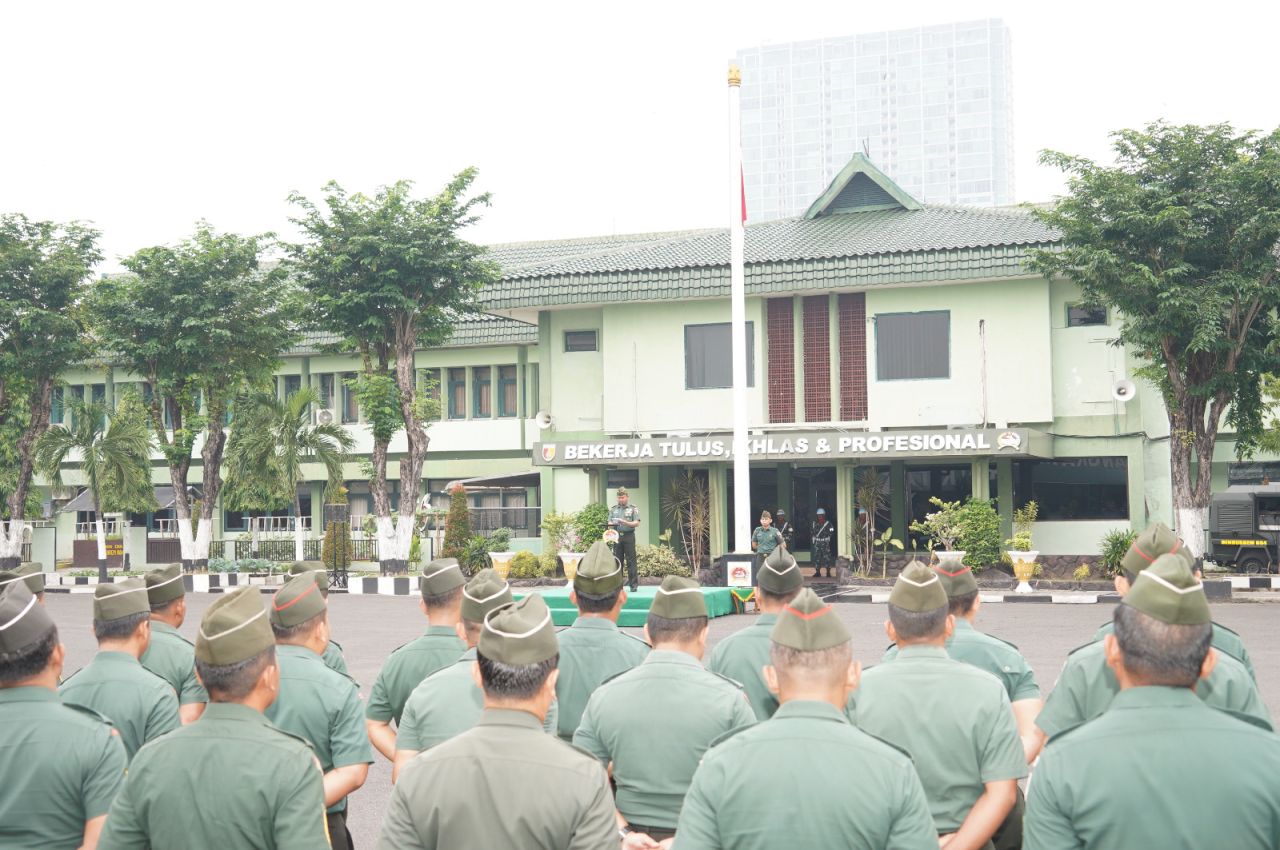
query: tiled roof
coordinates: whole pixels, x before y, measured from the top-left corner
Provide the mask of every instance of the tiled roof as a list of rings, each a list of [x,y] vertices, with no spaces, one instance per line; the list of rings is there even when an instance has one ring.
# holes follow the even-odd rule
[[[460,316],[456,319],[453,334],[441,347],[449,348],[492,345],[537,344],[538,326],[517,320],[482,313]],[[299,343],[286,353],[291,355],[314,354],[338,343],[339,339],[336,335],[324,332],[309,332],[304,334]]]

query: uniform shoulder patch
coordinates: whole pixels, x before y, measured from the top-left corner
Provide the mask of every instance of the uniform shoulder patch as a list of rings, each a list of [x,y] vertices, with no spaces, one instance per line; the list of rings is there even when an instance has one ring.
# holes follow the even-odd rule
[[[63,702],[64,706],[91,720],[105,725],[109,727],[113,725],[109,718],[93,709],[78,704]]]

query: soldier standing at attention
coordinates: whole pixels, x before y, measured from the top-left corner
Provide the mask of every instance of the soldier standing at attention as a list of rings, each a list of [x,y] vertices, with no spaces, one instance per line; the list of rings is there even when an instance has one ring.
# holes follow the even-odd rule
[[[353,845],[346,825],[347,797],[364,785],[374,756],[364,727],[362,705],[354,681],[328,667],[321,658],[322,649],[329,644],[327,603],[312,572],[293,575],[274,596],[269,612],[270,624],[276,640],[276,651],[280,672],[280,694],[264,714],[277,727],[310,742],[322,769],[328,833],[334,850],[349,850]]]
[[[783,543],[787,550],[793,550],[794,532],[794,526],[788,521],[786,511],[780,507],[775,513],[777,528],[783,539]]]
[[[194,722],[199,717],[208,701],[208,695],[196,676],[195,669],[194,646],[177,631],[184,623],[187,610],[181,564],[175,563],[149,571],[144,577],[151,614],[151,640],[140,660],[143,667],[166,681],[174,690],[178,698],[180,720],[185,724]]]
[[[616,490],[617,502],[610,510],[608,524],[618,531],[618,540],[615,547],[620,563],[626,566],[630,591],[635,592],[638,586],[638,577],[636,555],[635,530],[641,522],[640,511],[634,506],[629,504],[629,493],[623,486]]]
[[[329,593],[329,585],[327,572],[321,562],[303,562],[293,562],[290,571],[291,575],[308,573],[312,575],[327,603]],[[321,655],[326,666],[344,676],[350,676],[341,645],[336,641],[331,636]]]
[[[857,686],[861,668],[852,658],[850,633],[830,606],[825,604],[810,589],[803,589],[794,600],[782,608],[771,631],[767,678],[782,704],[771,719],[736,733],[707,750],[694,776],[680,816],[678,847],[682,850],[772,850],[785,847],[820,848],[938,850],[938,840],[922,786],[908,755],[852,726],[843,713],[849,693]]]
[[[95,849],[109,808],[123,784],[127,762],[124,747],[108,721],[95,713],[61,704],[56,689],[66,653],[52,618],[22,581],[0,588],[0,728],[4,729],[0,758],[0,846],[9,850],[54,850]]]
[[[621,564],[602,541],[592,544],[579,566],[570,596],[580,613],[572,626],[558,633],[560,651],[559,674],[557,681],[558,733],[564,741],[571,741],[591,695],[603,682],[642,663],[649,652],[649,646],[639,639],[618,629],[616,624],[627,598]]]
[[[413,759],[392,791],[378,846],[384,850],[453,850],[459,848],[518,848],[522,850],[617,850],[619,842],[607,778],[599,763],[543,731],[547,712],[554,699],[558,646],[550,611],[537,593],[488,613],[482,629],[472,670],[484,691],[484,713],[477,726]]]
[[[309,743],[274,727],[263,714],[281,690],[274,640],[258,587],[245,587],[220,597],[206,610],[195,643],[197,672],[211,699],[200,719],[145,746],[130,765],[128,780],[112,806],[100,845],[100,850],[126,850],[152,848],[216,848],[226,850],[308,850],[327,847],[322,774]]]
[[[721,735],[756,721],[749,704],[739,685],[703,668],[699,662],[705,653],[708,627],[707,607],[699,584],[691,579],[668,575],[654,598],[645,628],[645,637],[653,648],[641,665],[601,685],[589,700],[572,742],[595,755],[603,765],[612,764],[612,775],[617,787],[618,826],[625,834],[623,848],[651,848],[655,843],[674,836],[684,796],[703,752]]]
[[[429,562],[419,579],[421,598],[420,606],[429,623],[426,634],[396,649],[389,657],[375,681],[365,713],[368,735],[374,747],[387,759],[394,762],[396,735],[390,724],[392,720],[399,724],[404,706],[413,690],[428,676],[458,660],[467,647],[457,634],[463,590],[465,581],[456,559],[448,558]]]
[[[120,735],[128,756],[131,760],[143,744],[181,726],[176,694],[167,682],[144,668],[138,661],[150,642],[150,607],[145,584],[141,578],[130,578],[111,584],[96,585],[93,606],[93,630],[98,642],[98,652],[87,666],[66,679],[58,689],[63,703],[89,709],[107,717]]]
[[[777,528],[773,527],[771,514],[767,510],[762,512],[760,519],[760,525],[753,530],[751,538],[751,545],[755,555],[753,573],[758,573],[765,560],[777,547],[784,546],[785,541]]]
[[[1203,590],[1179,555],[1162,555],[1137,575],[1126,597],[1114,610],[1115,631],[1104,639],[1106,658],[1122,688],[1103,715],[1053,739],[1041,759],[1029,791],[1026,822],[1028,850],[1061,848],[1216,847],[1250,850],[1280,847],[1280,799],[1275,795],[1274,780],[1280,773],[1280,737],[1209,707],[1192,692],[1224,655],[1210,650],[1213,628]],[[1152,793],[1185,777],[1194,777],[1194,792]]]
[[[23,581],[29,590],[37,599],[40,604],[45,604],[45,581],[42,564],[38,562],[27,562],[19,565],[17,569],[0,571],[0,591],[10,584],[19,581]]]
[[[1016,804],[1017,782],[1029,772],[1010,704],[1002,683],[988,673],[949,657],[944,646],[955,628],[946,593],[937,574],[916,560],[902,571],[889,597],[886,632],[899,649],[898,657],[867,671],[850,700],[851,717],[856,726],[909,752],[926,793],[936,831],[949,850],[976,850],[987,846]]]
[[[771,635],[780,613],[804,587],[803,576],[794,558],[785,547],[777,547],[766,559],[756,575],[756,600],[761,613],[752,624],[723,639],[713,650],[708,665],[711,671],[742,684],[757,719],[766,720],[774,714],[779,704],[776,694],[768,688],[763,668],[770,663]]]
[[[816,518],[813,524],[811,536],[812,556],[815,578],[821,575],[821,571],[825,568],[829,577],[834,577],[834,565],[832,553],[832,540],[834,533],[834,528],[827,518],[825,509],[819,508],[816,512]]]

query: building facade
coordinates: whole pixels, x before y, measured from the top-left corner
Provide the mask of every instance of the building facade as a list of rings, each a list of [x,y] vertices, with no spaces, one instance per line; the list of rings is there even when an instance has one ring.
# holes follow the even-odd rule
[[[863,152],[910,194],[925,203],[1004,207],[1014,202],[1011,35],[1002,21],[993,19],[772,45],[741,50],[736,57],[744,72],[741,97],[744,170],[750,217],[758,222],[797,215],[825,188],[854,153]]]

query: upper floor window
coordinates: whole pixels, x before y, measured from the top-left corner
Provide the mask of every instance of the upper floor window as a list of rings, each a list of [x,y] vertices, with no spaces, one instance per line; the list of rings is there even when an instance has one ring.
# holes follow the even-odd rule
[[[441,369],[425,369],[420,371],[420,393],[427,402],[427,410],[430,419],[437,420],[442,417],[440,408],[441,402]]]
[[[477,418],[488,418],[492,416],[492,397],[491,388],[492,372],[491,367],[486,366],[482,367],[474,367],[472,371],[473,377],[473,393],[474,399],[473,416]]]
[[[1081,304],[1067,304],[1067,327],[1076,327],[1102,325],[1108,325],[1108,312],[1106,307],[1100,306],[1094,307]]]
[[[517,377],[517,366],[513,365],[498,366],[498,417],[515,417],[518,412]]]
[[[283,391],[286,399],[300,391],[302,387],[302,375],[285,375],[283,378]]]
[[[924,311],[926,312],[877,314],[875,321],[877,381],[902,380],[945,379],[950,377],[949,311]]]
[[[579,330],[577,331],[566,331],[564,335],[565,351],[570,353],[579,352],[593,352],[598,350],[597,330]]]
[[[458,367],[448,369],[448,419],[466,419],[466,369]]]
[[[356,373],[344,373],[343,378],[343,387],[342,422],[347,424],[358,422],[359,418],[359,410],[358,401],[355,389],[351,385],[356,379]]]
[[[733,386],[731,323],[685,325],[685,360],[687,389],[728,388]],[[754,386],[754,343],[753,322],[746,322],[747,348],[746,359],[748,386]]]

